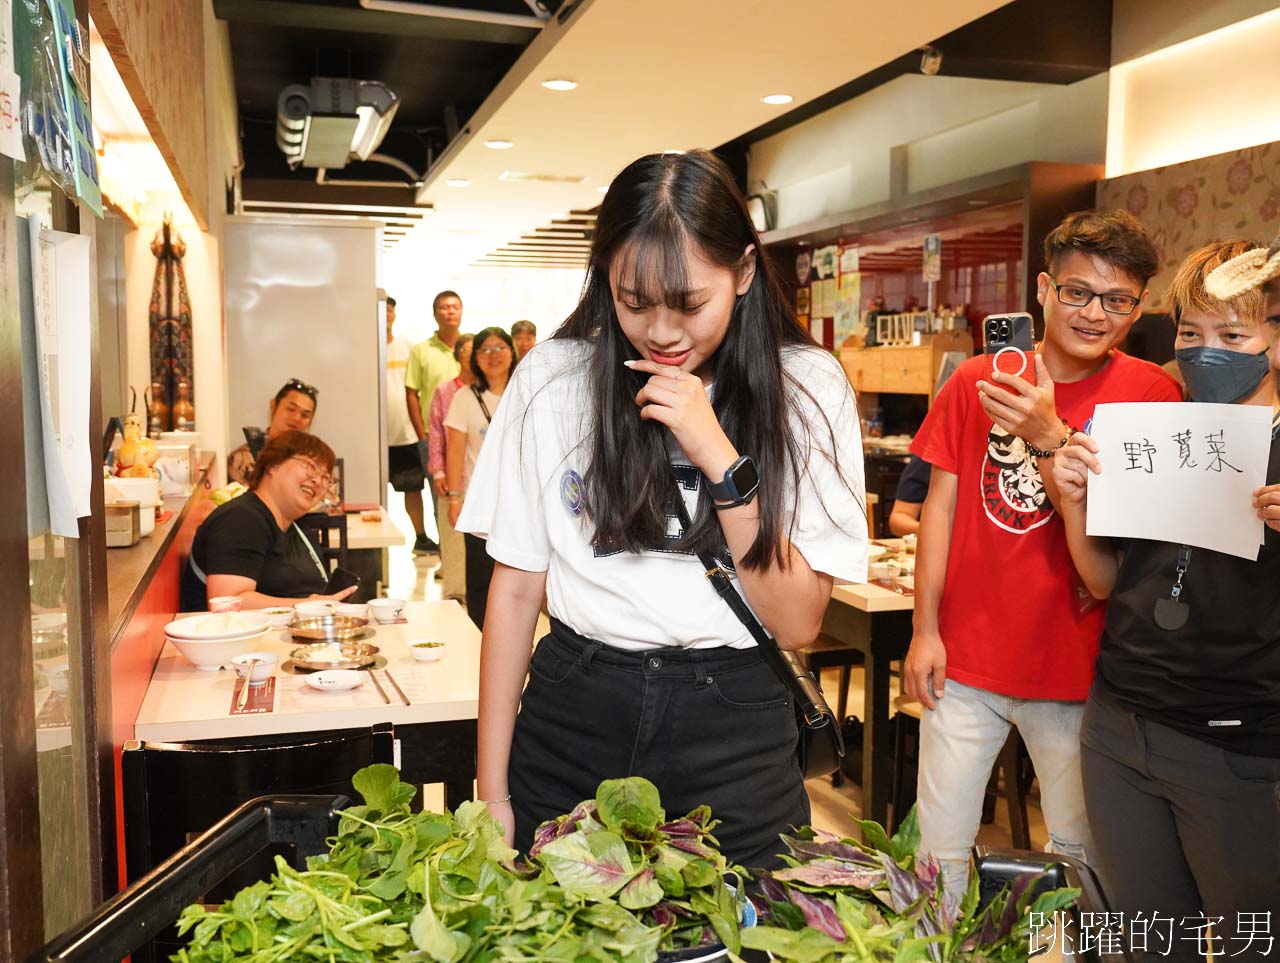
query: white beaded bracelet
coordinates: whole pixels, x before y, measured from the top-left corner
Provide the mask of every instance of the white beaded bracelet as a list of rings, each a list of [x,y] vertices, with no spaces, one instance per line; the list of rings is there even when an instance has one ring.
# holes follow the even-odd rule
[[[501,804],[510,801],[512,797],[511,793],[499,799],[493,800],[478,800],[487,805]]]

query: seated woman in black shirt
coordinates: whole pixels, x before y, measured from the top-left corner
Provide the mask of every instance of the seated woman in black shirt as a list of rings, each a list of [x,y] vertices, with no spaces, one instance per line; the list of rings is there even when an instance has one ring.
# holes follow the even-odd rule
[[[315,435],[289,429],[269,439],[257,458],[249,492],[215,509],[197,530],[182,578],[182,611],[205,610],[208,597],[240,596],[246,609],[291,604],[298,599],[342,599],[355,590],[354,586],[334,595],[323,595],[329,576],[314,547],[295,523],[319,501],[327,490],[335,461],[333,450]]]
[[[1095,681],[1082,722],[1082,767],[1087,810],[1107,894],[1131,934],[1135,913],[1170,920],[1134,959],[1203,961],[1204,957],[1262,958],[1259,924],[1280,906],[1280,536],[1280,399],[1267,365],[1277,326],[1264,321],[1264,296],[1255,290],[1226,301],[1215,301],[1205,292],[1205,275],[1252,246],[1244,241],[1210,244],[1187,257],[1170,287],[1177,359],[1192,401],[1265,405],[1274,412],[1267,484],[1253,493],[1253,509],[1267,527],[1257,561],[1165,542],[1133,540],[1122,543],[1086,535],[1086,475],[1102,471],[1094,441],[1080,433],[1053,459],[1068,544],[1082,581],[1096,598],[1110,597]]]

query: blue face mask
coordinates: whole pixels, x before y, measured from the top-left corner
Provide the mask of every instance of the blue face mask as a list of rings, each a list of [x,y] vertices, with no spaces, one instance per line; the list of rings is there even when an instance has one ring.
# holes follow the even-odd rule
[[[1256,354],[1232,351],[1213,347],[1191,347],[1175,350],[1175,357],[1190,397],[1197,402],[1231,404],[1249,396],[1269,373],[1269,357],[1266,351]]]

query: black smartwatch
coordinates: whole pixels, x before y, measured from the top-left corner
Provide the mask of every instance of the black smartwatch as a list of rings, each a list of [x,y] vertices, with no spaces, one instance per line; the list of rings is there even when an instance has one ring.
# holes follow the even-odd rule
[[[736,460],[725,473],[722,483],[707,479],[707,487],[718,509],[748,504],[755,498],[759,483],[759,475],[753,459],[748,455],[743,455]]]

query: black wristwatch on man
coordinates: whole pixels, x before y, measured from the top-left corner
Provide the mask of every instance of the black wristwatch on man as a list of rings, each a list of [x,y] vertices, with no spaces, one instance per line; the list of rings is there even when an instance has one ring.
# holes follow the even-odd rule
[[[718,482],[706,477],[708,490],[718,510],[748,504],[755,498],[759,484],[759,476],[754,460],[748,455],[742,455],[725,472],[722,481]]]

